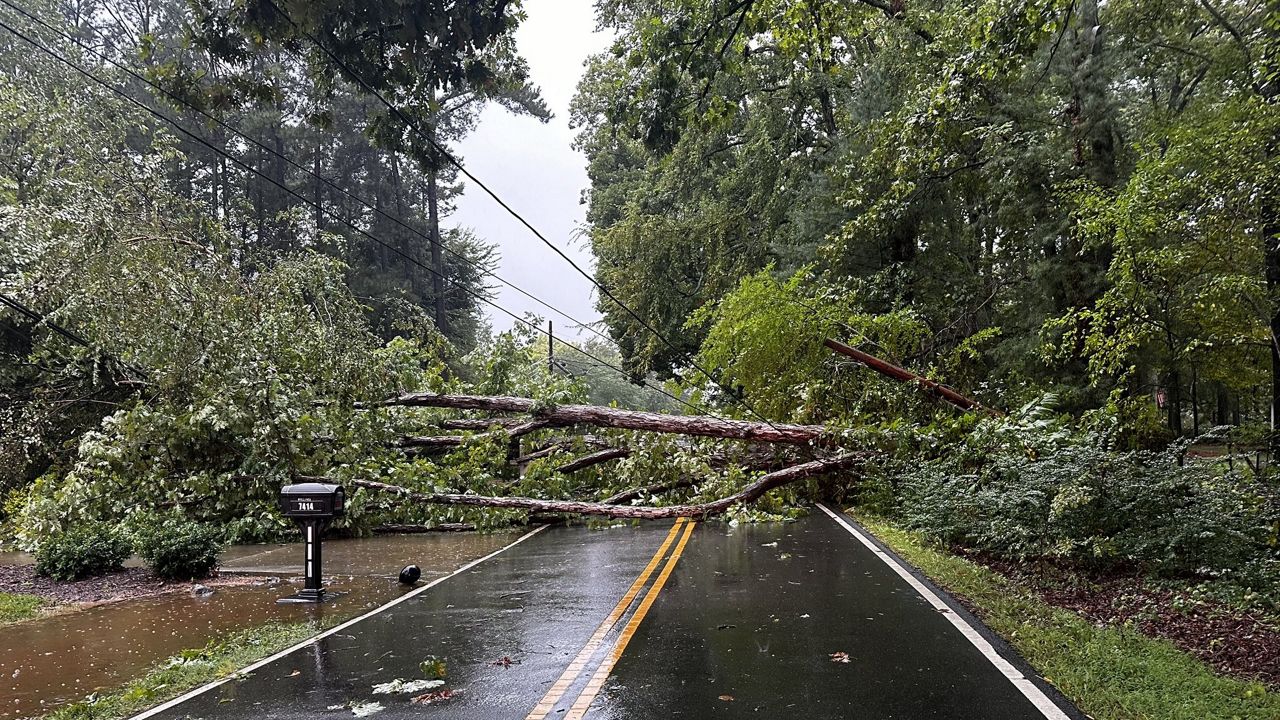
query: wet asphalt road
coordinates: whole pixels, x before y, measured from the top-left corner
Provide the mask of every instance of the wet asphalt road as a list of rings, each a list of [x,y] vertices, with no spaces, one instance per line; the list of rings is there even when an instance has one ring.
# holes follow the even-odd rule
[[[835,520],[816,510],[798,523],[731,526],[721,523],[653,523],[604,530],[551,527],[400,604],[255,670],[249,677],[223,684],[154,715],[160,718],[350,718],[362,703],[381,703],[373,718],[611,718],[958,718],[1008,720],[1079,717],[1075,710],[1039,710],[1003,673],[946,617],[959,609],[937,609]],[[410,701],[413,694],[374,694],[376,683],[427,678],[419,664],[432,656],[447,663],[444,686],[454,696],[424,705]]]

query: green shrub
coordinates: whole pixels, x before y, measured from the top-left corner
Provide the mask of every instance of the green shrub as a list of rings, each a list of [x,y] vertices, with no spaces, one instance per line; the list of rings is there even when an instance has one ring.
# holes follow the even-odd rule
[[[185,580],[205,577],[211,572],[224,545],[223,536],[220,530],[214,527],[179,518],[168,518],[146,522],[135,532],[136,544],[139,555],[160,577],[175,580]]]
[[[1087,565],[1137,567],[1150,572],[1210,576],[1257,574],[1250,569],[1271,555],[1280,499],[1276,487],[1226,463],[1184,457],[1184,444],[1158,452],[1109,450],[1102,436],[1054,434],[1023,428],[1016,438],[977,434],[968,442],[941,457],[924,462],[902,477],[897,515],[908,527],[945,542],[1018,559],[1050,557]]]
[[[130,544],[117,529],[107,526],[87,523],[46,539],[40,546],[36,554],[36,573],[60,580],[69,581],[106,573],[120,569],[131,552]]]

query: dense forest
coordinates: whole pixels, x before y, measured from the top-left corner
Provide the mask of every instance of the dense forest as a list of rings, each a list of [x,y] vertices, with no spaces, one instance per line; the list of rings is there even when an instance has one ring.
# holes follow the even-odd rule
[[[455,150],[487,105],[544,120],[551,116],[513,39],[524,12],[519,3],[146,0],[0,0],[0,488],[5,534],[25,547],[84,523],[126,523],[137,513],[171,513],[218,525],[233,540],[272,539],[290,530],[274,508],[276,489],[293,477],[384,481],[422,493],[543,499],[603,498],[640,485],[634,502],[663,504],[725,498],[762,476],[749,443],[663,437],[617,428],[567,438],[557,429],[510,438],[504,417],[377,404],[412,391],[531,397],[535,413],[569,402],[825,427],[822,444],[861,452],[858,468],[793,484],[730,511],[735,518],[777,517],[818,496],[858,503],[937,539],[994,553],[1225,579],[1270,603],[1280,602],[1280,495],[1270,458],[1280,441],[1271,428],[1280,372],[1280,5],[1216,0],[1022,1],[599,0],[596,19],[615,40],[587,63],[571,113],[591,179],[585,197],[601,322],[585,344],[553,339],[552,363],[540,318],[521,318],[512,332],[492,331],[495,247],[448,219],[465,179]],[[360,533],[384,523],[499,525],[528,519],[526,509],[480,510],[399,502],[359,489],[340,528]],[[963,412],[827,349],[836,339],[975,398],[989,411]],[[450,423],[469,432],[435,453],[405,445]],[[626,444],[610,463],[578,471],[565,461],[590,449]]]
[[[633,366],[672,373],[695,351],[776,414],[826,418],[853,410],[854,389],[819,382],[822,355],[783,357],[813,347],[796,339],[840,334],[974,392],[995,406],[1013,407],[1049,390],[1074,415],[1106,407],[1145,442],[1194,435],[1214,425],[1267,424],[1275,390],[1273,330],[1279,328],[1275,152],[1277,92],[1274,18],[1261,3],[1171,2],[809,3],[805,2],[603,2],[600,20],[619,34],[613,51],[593,59],[575,104],[581,147],[591,161],[590,219],[600,278],[665,333],[680,340],[677,353],[657,342],[616,305],[600,305]],[[787,384],[777,383],[774,368],[786,368]],[[802,387],[812,402],[790,402]]]

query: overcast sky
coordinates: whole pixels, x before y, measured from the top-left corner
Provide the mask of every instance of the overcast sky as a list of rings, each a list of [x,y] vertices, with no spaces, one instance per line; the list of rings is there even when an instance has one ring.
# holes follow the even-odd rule
[[[484,110],[477,130],[458,146],[464,166],[588,272],[593,271],[593,260],[580,231],[585,221],[585,208],[580,204],[581,192],[588,186],[584,157],[571,148],[573,134],[568,125],[568,107],[583,69],[583,60],[607,47],[609,35],[596,33],[592,0],[527,0],[523,3],[528,16],[515,35],[521,52],[528,61],[534,83],[539,85],[555,117],[545,125],[530,117],[517,117],[495,105]],[[467,182],[456,212],[445,222],[473,228],[481,238],[496,244],[502,257],[496,274],[583,322],[597,321],[592,285],[483,192]],[[495,302],[519,315],[532,311],[554,321],[556,336],[573,337],[580,333],[567,321],[505,285],[497,290]],[[485,306],[496,331],[508,329],[516,322],[501,312]]]

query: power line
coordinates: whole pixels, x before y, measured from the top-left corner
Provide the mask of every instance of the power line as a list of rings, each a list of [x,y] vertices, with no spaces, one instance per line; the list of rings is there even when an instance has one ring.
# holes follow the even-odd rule
[[[56,333],[77,344],[89,349],[95,349],[86,339],[37,313],[36,311],[0,292],[0,302],[39,324],[43,323]]]
[[[319,181],[328,187],[423,239],[434,244],[434,240],[399,217],[385,211],[372,202],[346,189],[212,114],[196,106],[188,100],[139,74],[126,65],[85,44],[70,34],[48,23],[24,8],[6,0],[0,0],[1,3],[105,62],[110,64],[136,80],[143,83],[222,128],[245,140],[261,151],[281,159],[297,170]],[[606,341],[613,342],[610,338],[597,330],[588,323],[579,320],[468,258],[463,254],[441,243],[441,249],[477,270],[483,275],[491,277],[515,291]]]
[[[422,130],[415,122],[388,100],[315,37],[301,28],[284,9],[273,0],[266,0],[279,15],[359,85],[371,94],[411,130],[428,143],[437,154],[459,170],[468,179],[492,198],[495,202],[564,260],[576,271],[663,343],[708,379],[731,399],[740,404],[759,419],[772,426],[771,422],[746,401],[721,383],[689,354],[681,350],[637,313],[624,303],[547,238],[535,227],[496,193],[474,175],[429,133]]]
[[[302,203],[322,212],[327,212],[337,220],[408,261],[450,282],[474,298],[489,305],[538,332],[547,333],[543,329],[480,294],[458,283],[455,279],[446,276],[332,211],[328,211],[256,168],[251,166],[185,128],[177,122],[88,71],[0,20],[0,27],[6,30],[95,83],[170,125],[183,134],[229,160],[246,171],[251,172],[289,194]],[[700,413],[709,414],[706,410],[645,382],[646,386]],[[578,352],[630,379],[630,373],[579,348]]]
[[[0,292],[0,302],[36,323],[38,325],[42,324],[49,328],[57,334],[72,342],[96,353],[102,353],[124,367],[144,377],[148,376],[146,371],[120,358],[114,356],[96,347],[85,338],[57,323],[17,300]]]

